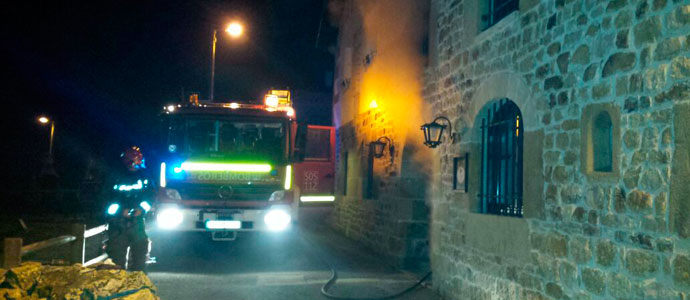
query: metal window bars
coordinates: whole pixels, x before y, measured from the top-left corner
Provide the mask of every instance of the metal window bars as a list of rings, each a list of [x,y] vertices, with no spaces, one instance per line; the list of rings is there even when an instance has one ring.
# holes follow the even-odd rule
[[[487,117],[482,119],[481,152],[480,208],[481,213],[521,217],[523,213],[522,185],[523,155],[523,124],[520,110],[515,103],[507,99],[502,99],[488,109]]]

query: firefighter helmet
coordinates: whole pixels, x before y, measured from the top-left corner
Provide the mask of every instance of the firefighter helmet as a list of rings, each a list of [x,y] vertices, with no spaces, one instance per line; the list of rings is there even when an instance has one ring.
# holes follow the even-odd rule
[[[133,171],[145,168],[144,157],[138,146],[133,146],[126,149],[122,152],[120,156],[122,161],[128,169]]]

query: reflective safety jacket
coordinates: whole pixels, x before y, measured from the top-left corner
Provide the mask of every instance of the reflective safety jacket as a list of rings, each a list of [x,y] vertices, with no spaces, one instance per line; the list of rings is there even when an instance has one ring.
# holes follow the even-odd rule
[[[125,238],[131,242],[147,238],[145,227],[145,216],[151,207],[153,199],[153,182],[144,175],[142,171],[124,173],[116,180],[109,197],[106,212],[107,221],[109,225],[109,232],[110,238]]]

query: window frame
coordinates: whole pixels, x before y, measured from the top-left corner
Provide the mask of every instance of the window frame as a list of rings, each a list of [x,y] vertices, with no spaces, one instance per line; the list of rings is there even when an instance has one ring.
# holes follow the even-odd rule
[[[495,6],[496,2],[502,0],[481,0],[479,21],[480,19],[480,32],[488,29],[495,25],[515,11],[519,11],[519,0],[505,0],[504,4],[497,10]],[[500,10],[506,6],[508,10],[503,12]],[[502,13],[503,15],[498,14]]]
[[[499,215],[515,217],[524,217],[524,211],[523,195],[524,191],[523,181],[524,155],[524,121],[521,111],[515,102],[509,99],[503,98],[486,107],[487,114],[482,117],[481,128],[480,154],[481,160],[480,171],[479,212],[483,214]],[[494,189],[498,190],[496,197],[492,196]]]
[[[588,105],[583,108],[580,124],[581,131],[580,168],[583,173],[591,179],[596,180],[609,180],[614,181],[619,179],[620,175],[619,157],[621,144],[620,131],[620,109],[617,105],[610,103],[598,103]],[[593,142],[596,118],[603,112],[608,113],[611,123],[611,172],[604,172],[595,170],[594,165],[594,142]]]
[[[593,119],[592,129],[593,167],[593,171],[598,172],[612,172],[613,166],[613,123],[610,114],[605,110],[597,112]]]

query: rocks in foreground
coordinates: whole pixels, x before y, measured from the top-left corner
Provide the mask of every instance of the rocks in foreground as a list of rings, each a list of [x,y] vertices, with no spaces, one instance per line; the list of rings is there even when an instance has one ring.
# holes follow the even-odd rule
[[[58,300],[108,300],[112,299],[125,300],[160,300],[156,295],[156,288],[144,272],[129,272],[119,269],[115,269],[111,266],[106,264],[89,267],[84,267],[78,264],[70,266],[49,266],[34,262],[27,262],[19,266],[8,270],[0,269],[0,300],[27,300],[31,299]]]

